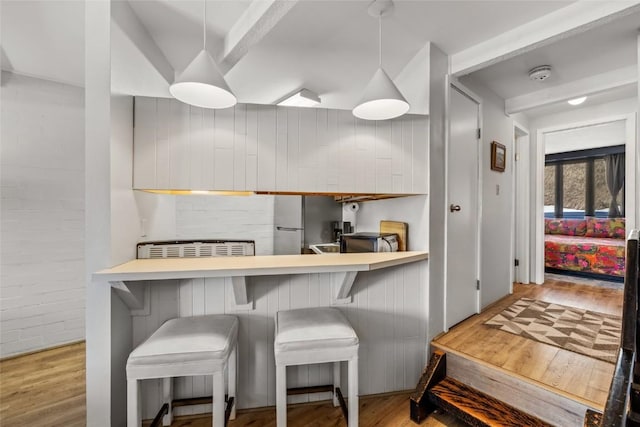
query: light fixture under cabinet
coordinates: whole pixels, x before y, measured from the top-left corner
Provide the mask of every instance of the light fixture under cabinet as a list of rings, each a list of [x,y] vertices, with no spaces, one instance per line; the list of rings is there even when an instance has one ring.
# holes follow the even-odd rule
[[[313,107],[318,106],[321,102],[320,97],[315,93],[307,89],[301,89],[301,90],[281,101],[276,105],[284,106],[307,107]]]

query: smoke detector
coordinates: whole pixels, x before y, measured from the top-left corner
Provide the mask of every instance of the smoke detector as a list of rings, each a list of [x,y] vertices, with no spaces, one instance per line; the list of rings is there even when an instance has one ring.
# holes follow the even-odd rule
[[[534,68],[529,71],[529,77],[531,80],[541,82],[545,80],[550,77],[551,73],[551,66],[547,65],[543,65]]]

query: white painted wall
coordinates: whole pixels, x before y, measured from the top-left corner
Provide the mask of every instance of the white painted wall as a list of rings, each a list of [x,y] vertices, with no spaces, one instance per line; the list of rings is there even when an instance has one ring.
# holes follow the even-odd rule
[[[274,223],[274,196],[266,196],[256,195],[247,197],[237,196],[189,197],[179,195],[176,200],[176,236],[180,239],[208,238],[215,239],[247,239],[256,241],[256,255],[273,255]]]
[[[387,199],[360,203],[358,212],[354,213],[347,209],[343,209],[343,220],[351,222],[355,227],[355,232],[378,232],[380,220],[399,221],[408,223],[408,245],[407,250],[414,251],[428,251],[429,247],[428,212],[428,197],[424,195],[418,195],[391,199]]]
[[[77,87],[14,74],[3,71],[1,97],[1,228],[0,240],[2,247],[0,289],[0,358],[45,348],[84,339],[85,282],[84,275],[84,90]]]
[[[103,425],[123,425],[124,413],[119,405],[122,400],[123,383],[120,375],[112,377],[111,372],[123,372],[124,366],[121,359],[118,364],[110,364],[110,358],[104,356],[112,354],[112,349],[119,349],[126,345],[123,341],[113,342],[119,338],[126,338],[126,334],[111,334],[112,329],[118,330],[118,324],[111,325],[111,291],[108,287],[90,282],[92,273],[111,266],[111,102],[110,53],[111,49],[110,32],[110,0],[85,2],[85,195],[85,248],[85,281],[87,289],[86,338],[87,423],[92,426]],[[129,320],[115,317],[113,322]]]
[[[139,215],[144,224],[144,236],[139,236],[138,241],[172,240],[177,239],[235,239],[256,240],[256,255],[266,255],[273,254],[274,229],[274,196],[263,195],[241,196],[193,195],[161,195],[135,191]],[[135,250],[135,241],[132,246]]]
[[[513,164],[514,158],[513,141],[514,137],[513,120],[504,113],[504,100],[471,78],[463,78],[459,80],[482,99],[482,151],[481,155],[482,193],[481,197],[482,211],[480,257],[480,304],[483,308],[511,292],[511,266],[513,262],[513,188]],[[506,168],[504,172],[490,170],[490,153],[492,140],[505,145],[507,153]]]
[[[136,257],[136,249],[137,238],[140,234],[140,224],[138,210],[132,187],[132,179],[133,157],[132,149],[133,139],[133,97],[124,95],[111,95],[111,236],[111,260],[114,265],[128,261]]]
[[[624,120],[614,122],[554,132],[546,134],[545,139],[545,154],[550,154],[559,153],[618,145],[624,145],[626,142],[626,128]]]
[[[427,44],[412,58],[398,75],[394,82],[397,86],[410,105],[409,113],[428,115],[429,111],[430,82],[429,78],[430,72],[430,61],[431,45]]]

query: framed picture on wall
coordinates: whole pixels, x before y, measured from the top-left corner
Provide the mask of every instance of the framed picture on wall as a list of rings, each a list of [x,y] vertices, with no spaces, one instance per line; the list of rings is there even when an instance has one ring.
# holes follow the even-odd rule
[[[505,171],[506,161],[506,147],[503,145],[495,141],[491,142],[491,169],[496,171],[503,172]]]

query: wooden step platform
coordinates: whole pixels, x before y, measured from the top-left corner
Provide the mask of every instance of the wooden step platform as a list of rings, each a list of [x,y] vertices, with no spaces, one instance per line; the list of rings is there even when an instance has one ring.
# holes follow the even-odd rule
[[[525,377],[489,364],[465,354],[442,347],[438,350],[446,353],[447,363],[446,375],[525,412],[554,425],[565,427],[581,427],[584,421],[585,413],[589,408],[601,412],[603,408],[594,403],[566,393]]]
[[[584,427],[597,427],[601,426],[603,415],[601,412],[599,412],[591,410],[587,410],[586,413],[584,423]]]
[[[553,425],[565,427],[584,427],[586,411],[603,412],[615,368],[614,364],[487,326],[485,322],[518,300],[524,297],[611,314],[622,315],[622,290],[566,282],[552,281],[541,285],[514,284],[514,294],[506,297],[457,325],[431,342],[432,350],[445,353],[447,362],[446,376],[456,380],[522,411]]]
[[[447,377],[429,390],[429,399],[439,407],[474,427],[491,427],[495,426],[516,427],[526,426],[531,427],[551,427],[551,425],[464,384],[450,377]]]

